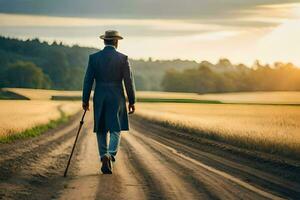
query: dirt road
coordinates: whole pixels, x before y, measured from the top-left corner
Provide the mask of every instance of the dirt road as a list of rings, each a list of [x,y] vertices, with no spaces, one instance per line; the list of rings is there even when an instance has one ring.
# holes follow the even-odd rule
[[[131,117],[131,133],[123,133],[120,149],[114,169],[114,175],[101,175],[100,170],[100,164],[97,149],[96,138],[92,131],[92,114],[88,113],[70,170],[68,179],[62,177],[67,158],[74,140],[74,135],[78,126],[80,115],[75,116],[71,122],[47,133],[37,138],[17,142],[12,145],[1,145],[0,150],[1,155],[0,162],[0,199],[64,199],[68,200],[75,199],[127,199],[139,200],[148,199],[277,199],[299,199],[300,195],[299,173],[300,168],[297,162],[268,161],[262,157],[254,159],[250,154],[241,151],[193,136],[143,121],[137,117]]]

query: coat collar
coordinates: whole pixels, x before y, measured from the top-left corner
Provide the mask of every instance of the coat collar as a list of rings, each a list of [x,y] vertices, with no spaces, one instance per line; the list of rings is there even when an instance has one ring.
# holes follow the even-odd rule
[[[106,45],[103,50],[116,50],[116,48],[114,46],[110,45]]]

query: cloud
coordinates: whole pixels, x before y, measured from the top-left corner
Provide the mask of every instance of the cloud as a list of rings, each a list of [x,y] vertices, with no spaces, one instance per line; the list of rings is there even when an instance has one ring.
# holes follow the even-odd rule
[[[43,14],[46,15],[72,16],[91,17],[128,18],[157,18],[155,19],[166,18],[196,19],[203,18],[217,18],[231,15],[237,11],[254,8],[263,5],[272,5],[282,3],[282,0],[220,0],[152,0],[84,0],[86,1],[78,0],[45,0],[41,1],[35,0],[0,0],[0,12],[9,13]],[[285,0],[285,3],[297,2],[297,0]]]
[[[17,37],[26,39],[37,37],[49,41],[57,40],[72,44],[97,47],[101,44],[98,36],[108,29],[118,29],[126,38],[120,46],[121,50],[136,58],[147,56],[159,58],[182,58],[197,59],[201,58],[209,60],[217,59],[224,56],[240,62],[251,62],[257,58],[270,61],[280,58],[300,63],[299,58],[299,47],[295,44],[286,54],[281,53],[294,41],[289,40],[288,32],[296,32],[296,30],[283,25],[294,19],[300,19],[300,5],[299,0],[285,0],[283,5],[281,0],[154,0],[42,0],[0,0],[0,21],[1,35]],[[287,32],[273,31],[280,27]],[[285,43],[275,42],[284,39]],[[275,47],[280,50],[274,51]],[[274,48],[270,48],[271,43]],[[279,48],[285,44],[284,48]]]
[[[66,33],[66,32],[82,34],[86,32],[94,34],[97,32],[102,32],[108,29],[116,29],[123,31],[132,36],[140,35],[147,36],[176,36],[193,35],[201,33],[206,33],[224,30],[224,27],[220,25],[195,23],[191,21],[168,19],[105,19],[93,18],[65,17],[45,16],[27,15],[5,14],[0,14],[0,27],[4,30],[14,29],[33,30],[35,31],[41,29],[43,31],[48,30],[47,32],[55,35],[60,32]]]

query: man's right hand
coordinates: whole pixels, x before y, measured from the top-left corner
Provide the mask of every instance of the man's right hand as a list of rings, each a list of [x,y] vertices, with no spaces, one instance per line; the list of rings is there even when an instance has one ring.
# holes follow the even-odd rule
[[[83,101],[82,106],[83,110],[89,110],[89,103],[84,103]]]
[[[128,105],[129,113],[127,114],[133,114],[135,111],[135,105],[134,104],[130,104]]]

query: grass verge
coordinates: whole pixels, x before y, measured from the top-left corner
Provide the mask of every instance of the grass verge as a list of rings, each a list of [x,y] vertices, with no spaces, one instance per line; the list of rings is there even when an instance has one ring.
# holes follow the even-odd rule
[[[212,104],[219,104],[223,103],[221,101],[213,100],[205,100],[189,99],[172,99],[156,98],[137,98],[137,102],[152,103],[195,103]]]
[[[265,105],[272,106],[300,106],[300,104],[294,103],[295,104],[283,103],[258,103],[252,102],[254,103],[240,102],[224,102],[217,100],[205,100],[195,99],[175,98],[137,98],[137,102],[144,103],[185,103],[204,104],[219,104],[238,105],[260,105],[267,106]],[[51,97],[51,100],[59,100],[74,101],[78,101],[82,100],[82,97],[80,96],[57,96],[57,95]]]
[[[13,92],[2,90],[0,87],[0,99],[3,100],[28,100],[30,99],[26,97]]]
[[[30,138],[38,136],[45,132],[58,126],[64,123],[68,122],[71,116],[67,116],[59,107],[60,115],[61,115],[59,119],[53,120],[51,120],[46,124],[39,125],[23,131],[18,133],[2,136],[0,136],[0,143],[8,143],[12,142],[16,140]]]
[[[51,100],[58,100],[73,101],[78,101],[82,100],[82,97],[80,96],[61,96],[55,95],[51,97]]]

